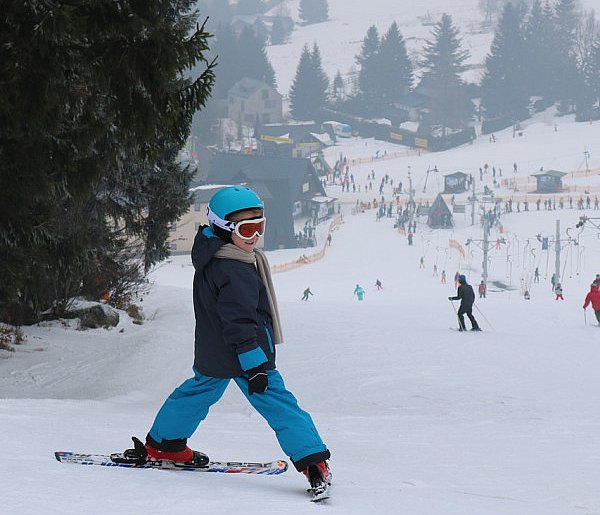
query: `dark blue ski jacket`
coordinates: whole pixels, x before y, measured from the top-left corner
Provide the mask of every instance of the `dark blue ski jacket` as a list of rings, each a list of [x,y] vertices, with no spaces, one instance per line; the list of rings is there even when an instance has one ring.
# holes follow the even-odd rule
[[[241,376],[245,371],[265,363],[267,369],[275,369],[275,350],[271,337],[272,331],[272,317],[266,289],[254,264],[231,259],[213,258],[214,254],[226,242],[214,235],[211,227],[201,226],[196,236],[192,250],[192,260],[195,270],[193,289],[193,295],[195,318],[195,351],[194,368],[205,376],[227,378]]]
[[[457,295],[454,297],[452,297],[452,300],[461,300],[461,307],[472,308],[475,300],[475,296],[474,291],[471,285],[467,283],[463,283],[459,285],[457,291]]]

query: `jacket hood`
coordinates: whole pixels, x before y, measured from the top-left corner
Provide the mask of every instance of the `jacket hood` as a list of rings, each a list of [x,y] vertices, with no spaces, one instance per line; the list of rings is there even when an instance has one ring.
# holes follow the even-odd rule
[[[196,235],[191,254],[193,264],[196,271],[202,271],[207,265],[215,254],[226,242],[217,236],[216,236],[211,227],[207,226],[202,226]]]

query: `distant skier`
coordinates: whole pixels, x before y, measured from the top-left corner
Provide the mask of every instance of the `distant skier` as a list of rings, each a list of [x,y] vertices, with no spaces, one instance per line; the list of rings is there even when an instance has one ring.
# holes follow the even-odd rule
[[[419,268],[425,268],[424,261],[424,257],[421,257],[420,260],[419,264]]]
[[[554,289],[554,294],[555,292],[556,296],[555,300],[564,300],[563,293],[563,289],[560,283],[557,283]]]
[[[447,298],[451,301],[456,300],[460,300],[461,302],[458,312],[459,324],[459,331],[465,331],[466,327],[464,319],[465,313],[468,317],[472,326],[472,331],[482,331],[472,313],[472,309],[475,299],[475,295],[472,286],[468,284],[465,276],[461,274],[458,277],[459,287],[458,285],[457,295],[453,297],[451,296]]]
[[[446,274],[445,270],[442,270],[441,277],[441,284],[446,284]]]
[[[534,282],[540,283],[540,276],[538,267],[536,267],[534,273]]]
[[[331,234],[328,234],[327,238],[328,246],[332,245],[331,244],[332,238]]]
[[[479,298],[486,298],[487,288],[487,287],[484,281],[482,280],[479,285],[478,288]]]
[[[530,300],[530,294],[528,290],[525,290],[524,295],[524,299],[526,300]]]
[[[433,277],[438,276],[438,271],[437,266],[438,265],[434,264],[433,269]]]
[[[600,325],[600,292],[597,285],[594,283],[591,284],[590,291],[586,296],[583,307],[584,311],[591,302],[597,320]]]
[[[378,291],[382,289],[382,284],[380,280],[378,279],[377,278],[375,285],[376,286]]]
[[[410,228],[409,231],[407,238],[408,238],[408,245],[411,246],[413,245],[413,234],[414,233],[410,232]]]
[[[358,284],[357,283],[354,291],[354,295],[356,295],[359,301],[362,301],[364,297],[365,293],[364,289]]]
[[[309,287],[304,290],[302,299],[300,300],[304,301],[308,301],[309,295],[312,296],[313,296],[313,294],[310,289]]]
[[[553,273],[551,279],[552,291],[554,292],[558,283],[558,281],[556,273]]]

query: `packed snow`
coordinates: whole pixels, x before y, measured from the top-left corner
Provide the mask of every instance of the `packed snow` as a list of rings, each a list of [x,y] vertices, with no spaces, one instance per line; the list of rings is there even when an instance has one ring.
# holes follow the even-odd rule
[[[248,514],[282,513],[381,514],[457,515],[472,514],[600,514],[600,409],[596,398],[600,389],[600,331],[591,308],[581,309],[591,281],[600,270],[600,240],[593,219],[600,211],[572,208],[536,211],[531,174],[542,168],[568,172],[563,181],[572,191],[551,199],[600,195],[600,124],[575,123],[572,116],[554,118],[552,110],[526,122],[521,137],[510,129],[495,133],[496,143],[480,136],[474,143],[441,153],[424,153],[383,142],[350,138],[326,151],[330,164],[343,154],[362,192],[342,192],[339,184],[327,186],[327,194],[340,199],[343,223],[336,225],[322,259],[274,276],[286,342],[278,348],[278,367],[288,387],[311,414],[332,455],[333,497],[320,506],[309,502],[306,479],[292,469],[280,476],[246,476],[73,466],[56,462],[54,450],[110,453],[129,447],[131,434],[144,437],[167,394],[192,374],[193,346],[192,267],[188,256],[177,256],[155,268],[151,291],[140,301],[147,319],[136,326],[124,312],[116,329],[79,331],[75,322],[54,322],[24,328],[26,342],[13,353],[0,351],[0,416],[4,448],[0,465],[1,513],[28,515],[46,514],[241,512]],[[529,211],[501,215],[502,232],[492,229],[492,242],[501,237],[508,243],[490,249],[488,297],[476,301],[474,313],[484,332],[459,333],[450,295],[455,295],[453,275],[460,270],[476,288],[481,278],[482,250],[475,241],[483,236],[478,215],[473,226],[466,194],[457,195],[456,202],[466,204],[466,214],[454,214],[454,229],[431,230],[420,217],[412,247],[394,225],[394,218],[376,219],[375,210],[355,211],[356,203],[379,199],[378,183],[385,174],[407,186],[410,169],[417,200],[431,201],[443,187],[443,174],[462,171],[476,175],[478,195],[483,185],[494,188],[490,173],[479,183],[479,166],[500,167],[507,182],[494,190],[496,197],[529,200]],[[271,430],[233,384],[190,440],[190,446],[221,460],[266,461],[284,457]],[[557,219],[562,232],[561,273],[565,301],[555,300],[549,280],[554,268],[554,248],[543,252],[537,234],[554,239]],[[290,263],[323,249],[329,223],[319,225],[317,248],[268,252],[272,264]],[[330,13],[340,19],[344,5],[357,16],[358,1],[330,1]],[[367,290],[362,303],[352,293],[357,283]],[[464,247],[465,257],[448,245],[451,238]],[[372,170],[376,173],[372,191],[363,191]],[[307,303],[300,300],[306,286],[315,294]],[[591,217],[582,230],[574,227],[582,215]],[[540,284],[531,280],[536,265],[541,273]],[[389,183],[382,192],[388,202],[393,197]],[[440,283],[441,270],[446,270],[448,284]],[[531,291],[531,301],[523,298],[524,289]],[[384,286],[379,292],[374,285],[378,278]]]

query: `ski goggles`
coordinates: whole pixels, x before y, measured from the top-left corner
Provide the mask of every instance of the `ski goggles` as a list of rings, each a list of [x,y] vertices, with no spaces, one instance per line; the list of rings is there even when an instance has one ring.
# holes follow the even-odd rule
[[[265,216],[260,218],[254,219],[243,220],[236,222],[233,228],[233,232],[240,238],[244,240],[250,240],[256,236],[256,235],[261,236],[265,233],[266,220]]]

